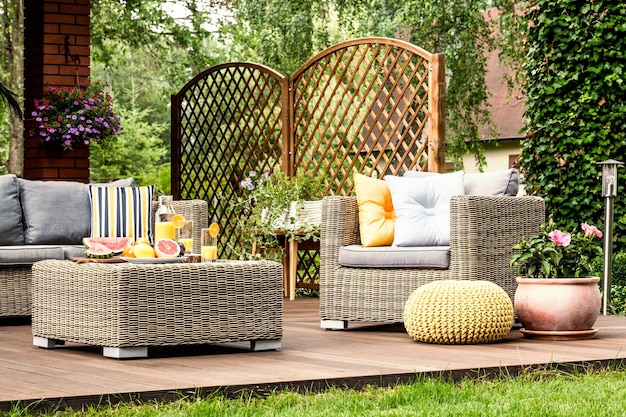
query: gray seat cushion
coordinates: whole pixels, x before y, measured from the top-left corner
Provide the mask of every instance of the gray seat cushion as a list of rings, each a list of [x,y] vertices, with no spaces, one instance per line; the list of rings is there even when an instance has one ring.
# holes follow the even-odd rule
[[[0,245],[24,245],[24,233],[22,219],[22,211],[19,198],[19,193],[18,180],[16,176],[12,174],[9,174],[0,176],[0,212],[3,214],[0,217]]]
[[[32,245],[30,246],[0,246],[0,266],[18,266],[31,265],[35,262],[48,259],[54,259],[63,260],[64,258],[63,247],[51,245]]]
[[[338,258],[338,263],[343,266],[349,267],[374,268],[412,268],[447,269],[449,265],[450,250],[450,246],[407,247],[384,246],[372,247],[363,247],[359,245],[340,246]]]
[[[28,245],[71,245],[80,244],[84,237],[90,236],[91,228],[91,209],[88,185],[83,183],[63,181],[38,181],[22,179],[18,179],[20,194],[25,226],[24,243]],[[131,186],[134,182],[131,178],[110,183],[110,185],[123,186]]]

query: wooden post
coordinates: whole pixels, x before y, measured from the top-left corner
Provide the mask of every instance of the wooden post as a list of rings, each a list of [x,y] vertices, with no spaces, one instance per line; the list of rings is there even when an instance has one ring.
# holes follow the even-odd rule
[[[443,172],[445,165],[445,102],[446,98],[445,77],[445,56],[442,54],[433,54],[432,58],[430,79],[429,86],[429,102],[430,122],[428,150],[429,150],[428,171],[433,172]]]

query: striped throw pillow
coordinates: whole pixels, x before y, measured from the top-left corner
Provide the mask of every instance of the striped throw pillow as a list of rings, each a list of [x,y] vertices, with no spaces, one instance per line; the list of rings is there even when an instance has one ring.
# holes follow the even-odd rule
[[[146,236],[152,243],[153,235],[151,220],[151,209],[154,186],[126,187],[108,187],[89,185],[91,208],[91,237],[129,237],[135,239]]]

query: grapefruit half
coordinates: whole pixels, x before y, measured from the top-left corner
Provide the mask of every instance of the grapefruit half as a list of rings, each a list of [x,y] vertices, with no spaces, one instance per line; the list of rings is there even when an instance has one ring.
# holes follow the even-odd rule
[[[157,258],[177,258],[180,254],[180,248],[179,243],[172,239],[161,239],[156,242],[154,249]]]

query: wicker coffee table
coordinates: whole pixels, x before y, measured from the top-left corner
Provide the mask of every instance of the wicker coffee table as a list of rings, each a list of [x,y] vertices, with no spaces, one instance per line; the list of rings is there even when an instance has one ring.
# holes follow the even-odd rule
[[[78,264],[70,261],[46,260],[33,264],[33,293],[32,326],[34,345],[45,348],[52,348],[68,342],[102,346],[104,356],[118,358],[147,357],[149,346],[226,343],[249,341],[252,350],[271,350],[281,348],[282,329],[283,273],[281,263],[266,261],[222,261],[206,263],[137,264],[133,263],[92,263]]]

